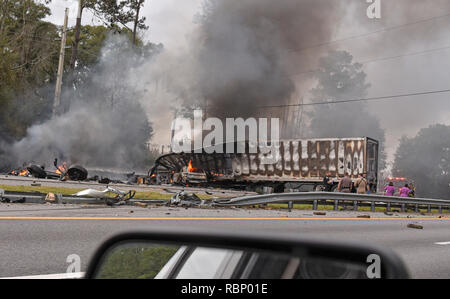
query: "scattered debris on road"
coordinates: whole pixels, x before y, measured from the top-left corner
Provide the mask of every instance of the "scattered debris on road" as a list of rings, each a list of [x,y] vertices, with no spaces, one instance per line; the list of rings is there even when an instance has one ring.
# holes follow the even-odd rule
[[[408,224],[407,226],[408,228],[417,229],[423,229],[425,228],[421,225],[415,224]]]
[[[113,199],[107,199],[106,202],[107,206],[112,207],[122,206],[127,205],[127,202],[123,200],[122,201],[118,201]]]
[[[91,198],[106,199],[106,204],[109,206],[119,206],[126,205],[128,201],[134,198],[136,191],[132,190],[128,191],[129,192],[122,191],[112,187],[108,187],[102,191],[94,189],[87,189],[74,194],[74,196],[79,197],[86,197]],[[107,196],[110,194],[114,194],[117,196],[113,197]]]
[[[317,216],[325,216],[328,214],[325,212],[314,212],[313,214]]]
[[[357,218],[365,218],[369,219],[372,217],[369,215],[358,215]]]
[[[99,198],[103,199],[107,199],[111,198],[107,195],[111,193],[116,195],[116,199],[127,200],[129,200],[133,198],[136,192],[137,191],[131,190],[127,192],[111,187],[107,187],[107,188],[101,191],[94,189],[87,189],[79,192],[73,195],[73,196],[82,197]]]
[[[79,192],[75,194],[72,195],[74,196],[81,197],[100,198],[108,198],[107,193],[113,192],[113,188],[109,187],[102,191],[101,191],[94,189],[87,189]]]
[[[141,202],[136,202],[133,204],[142,208],[147,208],[148,206],[149,205]]]
[[[203,206],[210,204],[211,203],[201,199],[194,193],[190,193],[183,191],[175,194],[171,199],[169,203],[169,205],[180,206],[182,207]]]

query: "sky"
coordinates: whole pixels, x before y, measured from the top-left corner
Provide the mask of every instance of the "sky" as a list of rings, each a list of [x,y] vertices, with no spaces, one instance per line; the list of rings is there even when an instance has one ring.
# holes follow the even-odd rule
[[[194,20],[195,14],[200,11],[202,0],[152,0],[144,5],[143,14],[147,19],[147,24],[150,28],[145,34],[144,39],[156,43],[162,43],[168,47],[177,47],[181,41],[185,40],[186,36],[195,25]],[[76,20],[78,7],[78,0],[53,0],[50,6],[53,14],[48,19],[50,22],[61,25],[63,24],[65,7],[69,7],[69,26],[73,26]],[[87,10],[83,18],[83,24],[96,25],[102,24]]]
[[[450,49],[434,50],[450,47],[450,31],[440,30],[444,28],[450,28],[450,16],[429,22],[414,24],[401,28],[333,44],[335,48],[349,51],[357,61],[379,60],[364,64],[364,68],[371,86],[369,93],[370,97],[446,89],[450,89]],[[450,93],[447,94],[408,98],[394,101],[382,101],[369,104],[374,113],[381,120],[382,126],[387,130],[386,143],[388,156],[392,160],[399,138],[405,135],[412,137],[422,128],[437,123],[444,123],[450,125]],[[144,6],[144,14],[151,29],[145,33],[145,40],[164,44],[166,48],[173,50],[182,49],[195,26],[194,19],[196,13],[200,12],[202,0],[151,0]],[[366,26],[357,26],[354,12],[343,17],[340,23],[336,25],[334,40],[341,39],[403,24],[407,22],[390,11],[382,11],[382,21],[366,22]],[[53,0],[51,6],[53,15],[47,20],[62,25],[65,6],[70,8],[69,26],[76,22],[77,0]],[[419,7],[411,12],[410,20],[422,20],[447,14],[438,4]],[[83,20],[83,24],[100,24],[87,12]],[[309,84],[307,79],[297,76],[295,80],[300,84]],[[380,58],[393,57],[406,54],[408,56],[382,60]],[[309,70],[303,66],[293,66],[298,70]],[[425,0],[424,3],[433,4],[440,1]],[[404,40],[398,36],[404,36],[409,46],[404,46]],[[430,50],[430,52],[414,55],[416,53]],[[366,11],[356,12],[362,15]]]

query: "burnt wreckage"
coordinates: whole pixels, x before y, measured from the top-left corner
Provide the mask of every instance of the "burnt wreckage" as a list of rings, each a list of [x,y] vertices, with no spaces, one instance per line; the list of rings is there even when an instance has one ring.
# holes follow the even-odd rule
[[[83,167],[79,165],[72,165],[69,167],[66,165],[55,166],[57,170],[54,172],[45,170],[45,167],[35,164],[31,164],[22,169],[14,170],[9,173],[11,175],[27,177],[30,176],[39,179],[56,179],[65,180],[80,181],[84,181],[88,179],[88,171]]]
[[[376,191],[378,180],[378,168],[379,142],[370,138],[364,137],[362,138],[340,138],[289,140],[281,141],[273,155],[279,157],[275,163],[270,164],[260,163],[266,157],[259,149],[257,154],[249,153],[249,142],[245,143],[245,154],[208,153],[204,148],[200,154],[195,151],[187,153],[173,153],[161,156],[149,172],[151,184],[177,184],[187,186],[209,186],[244,189],[250,191],[283,192],[323,191],[323,177],[329,172],[334,180],[334,189],[336,189],[339,180],[347,173],[355,181],[360,173],[366,175],[372,190]]]

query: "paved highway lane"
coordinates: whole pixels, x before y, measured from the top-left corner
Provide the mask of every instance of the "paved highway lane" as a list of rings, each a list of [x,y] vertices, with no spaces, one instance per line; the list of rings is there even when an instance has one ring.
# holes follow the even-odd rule
[[[373,214],[371,219],[355,218],[365,213],[347,212],[328,212],[326,216],[314,216],[312,211],[294,211],[290,214],[286,211],[252,210],[237,209],[233,210],[210,209],[155,208],[124,207],[116,208],[77,206],[27,205],[4,205],[0,206],[0,277],[7,277],[65,273],[68,266],[66,259],[69,255],[78,254],[81,258],[83,272],[93,253],[102,241],[120,232],[153,228],[182,228],[187,227],[224,229],[233,231],[242,230],[269,232],[285,232],[330,240],[349,241],[359,243],[369,243],[390,248],[397,252],[404,260],[414,278],[450,278],[450,217],[440,218],[434,216],[406,215],[387,216],[382,213]],[[424,226],[424,230],[406,228],[409,223],[416,223]]]

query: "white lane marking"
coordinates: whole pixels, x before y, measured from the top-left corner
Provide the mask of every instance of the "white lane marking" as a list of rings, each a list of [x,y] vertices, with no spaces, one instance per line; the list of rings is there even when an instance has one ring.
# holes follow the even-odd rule
[[[79,272],[81,273],[70,273],[54,274],[44,275],[28,276],[14,277],[0,278],[0,280],[3,279],[41,279],[39,280],[48,279],[79,279],[83,278],[85,273],[83,272]]]
[[[450,245],[450,242],[437,242],[434,244],[439,245],[443,245],[441,246]]]

